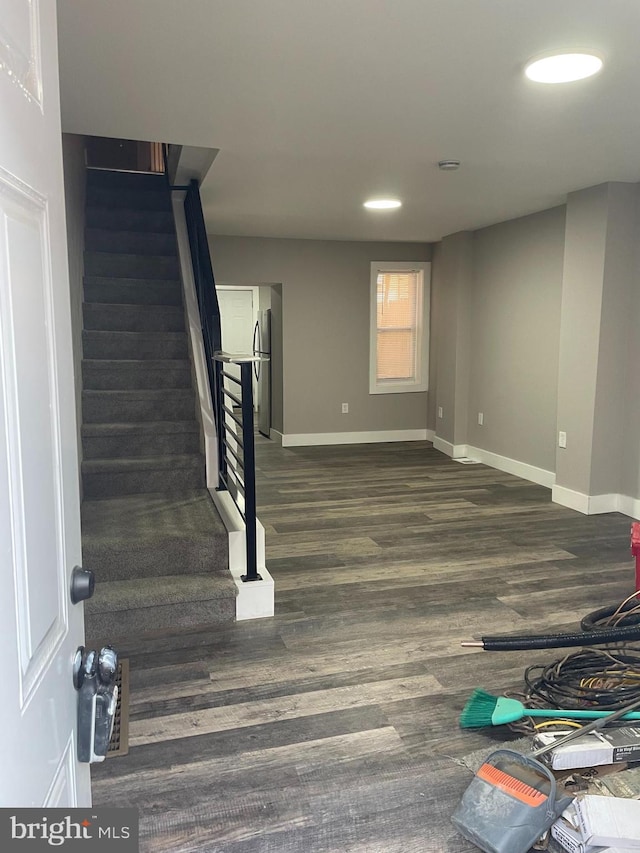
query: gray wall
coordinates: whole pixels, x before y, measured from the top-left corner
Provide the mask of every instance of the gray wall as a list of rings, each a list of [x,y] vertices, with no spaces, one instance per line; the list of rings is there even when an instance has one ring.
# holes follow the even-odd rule
[[[477,231],[474,235],[471,310],[471,340],[468,427],[468,444],[551,471],[555,469],[555,447],[558,361],[565,224],[565,207],[559,207]],[[484,413],[484,426],[477,424],[478,411]]]
[[[609,183],[570,194],[568,201],[560,348],[558,428],[567,433],[567,448],[557,450],[556,485],[587,495],[625,494],[634,497],[638,496],[638,413],[635,398],[638,390],[636,350],[638,271],[638,184]]]
[[[434,301],[437,309],[438,322],[433,331],[437,352],[436,389],[436,411],[442,409],[442,417],[436,417],[436,429],[438,437],[454,445],[467,443],[471,324],[471,295],[473,264],[473,232],[459,232],[444,238],[439,247],[435,269]]]
[[[600,318],[602,302],[602,288],[606,243],[606,222],[608,207],[607,184],[574,193],[569,196],[567,208],[563,284],[558,387],[557,429],[567,433],[567,449],[557,451],[556,479],[562,486],[589,495],[595,401],[596,380],[598,365]]]
[[[85,190],[86,176],[84,152],[84,137],[72,134],[62,134],[62,141],[69,272],[76,399],[76,416],[78,439],[78,459],[82,460],[81,428],[82,420],[82,339],[83,318],[82,314],[83,296],[85,204]]]
[[[283,312],[282,285],[272,285],[271,290],[271,427],[281,433],[284,433],[283,422]]]
[[[597,376],[590,494],[624,493],[621,477],[628,460],[620,453],[623,446],[627,395],[637,393],[637,363],[629,364],[630,340],[639,327],[632,324],[632,310],[638,296],[637,239],[637,211],[638,185],[611,182],[608,187],[608,214]],[[636,432],[633,450],[640,444],[640,434]],[[627,494],[636,496],[637,488]]]
[[[369,302],[371,261],[429,261],[432,254],[429,244],[346,242],[212,236],[210,240],[216,279],[227,284],[281,283],[282,287],[283,431],[287,434],[362,431],[425,429],[427,422],[427,393],[369,395]],[[349,414],[341,415],[341,402],[349,402]]]
[[[639,369],[640,357],[640,301],[637,297],[640,274],[640,210],[636,210],[635,244],[636,248],[635,272],[632,285],[634,289],[629,312],[629,321],[631,328],[627,358],[627,384],[624,394],[624,420],[622,445],[621,494],[640,497],[640,373]],[[640,197],[637,204],[640,208]]]
[[[435,429],[438,437],[453,444],[455,417],[456,338],[457,330],[457,303],[456,284],[454,272],[454,251],[451,245],[451,238],[447,237],[437,245],[432,261],[432,304],[433,310],[431,335],[435,346],[436,383],[432,397],[435,402]],[[438,408],[442,409],[442,416],[438,418]]]
[[[259,311],[263,311],[271,308],[271,292],[272,288],[269,285],[259,286]]]
[[[437,418],[437,397],[438,387],[437,383],[440,357],[438,336],[440,331],[444,326],[444,309],[443,302],[445,285],[442,268],[442,243],[438,242],[432,246],[431,277],[430,336],[429,369],[429,384],[427,418],[427,428],[435,432],[438,425]]]

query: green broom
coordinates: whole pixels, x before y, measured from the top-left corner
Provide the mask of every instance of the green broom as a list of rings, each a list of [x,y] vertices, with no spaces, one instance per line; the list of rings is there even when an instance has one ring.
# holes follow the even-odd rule
[[[476,689],[465,705],[460,718],[460,728],[478,728],[488,726],[496,726],[511,723],[527,717],[539,717],[578,720],[603,718],[611,715],[612,711],[551,709],[528,708],[519,701],[511,698],[494,696],[481,689]],[[630,720],[640,720],[640,712],[631,712],[624,715],[621,719]]]

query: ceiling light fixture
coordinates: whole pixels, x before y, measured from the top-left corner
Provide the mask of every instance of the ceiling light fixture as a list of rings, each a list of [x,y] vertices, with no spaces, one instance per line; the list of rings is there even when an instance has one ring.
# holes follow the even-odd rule
[[[535,82],[555,84],[575,81],[589,77],[597,73],[603,67],[603,60],[599,55],[591,51],[578,51],[576,52],[557,52],[532,59],[525,67],[525,74],[527,78]]]
[[[397,199],[382,198],[378,199],[370,199],[363,204],[365,208],[377,210],[386,210],[398,208],[402,206],[402,202]]]

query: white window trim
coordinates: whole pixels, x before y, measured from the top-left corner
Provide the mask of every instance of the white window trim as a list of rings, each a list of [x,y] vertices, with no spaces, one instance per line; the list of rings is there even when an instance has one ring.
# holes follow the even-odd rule
[[[373,261],[370,267],[370,351],[369,394],[378,394],[423,392],[428,391],[430,308],[430,274],[431,264],[427,262]],[[379,272],[393,272],[395,271],[422,271],[422,286],[418,288],[417,299],[417,340],[418,344],[417,363],[417,375],[415,380],[391,383],[377,381],[377,277]]]

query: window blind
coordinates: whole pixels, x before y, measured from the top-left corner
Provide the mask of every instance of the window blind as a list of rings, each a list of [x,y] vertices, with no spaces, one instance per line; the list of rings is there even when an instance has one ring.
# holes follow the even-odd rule
[[[376,378],[378,382],[416,381],[418,369],[418,294],[420,271],[380,271],[377,276],[377,345]]]

